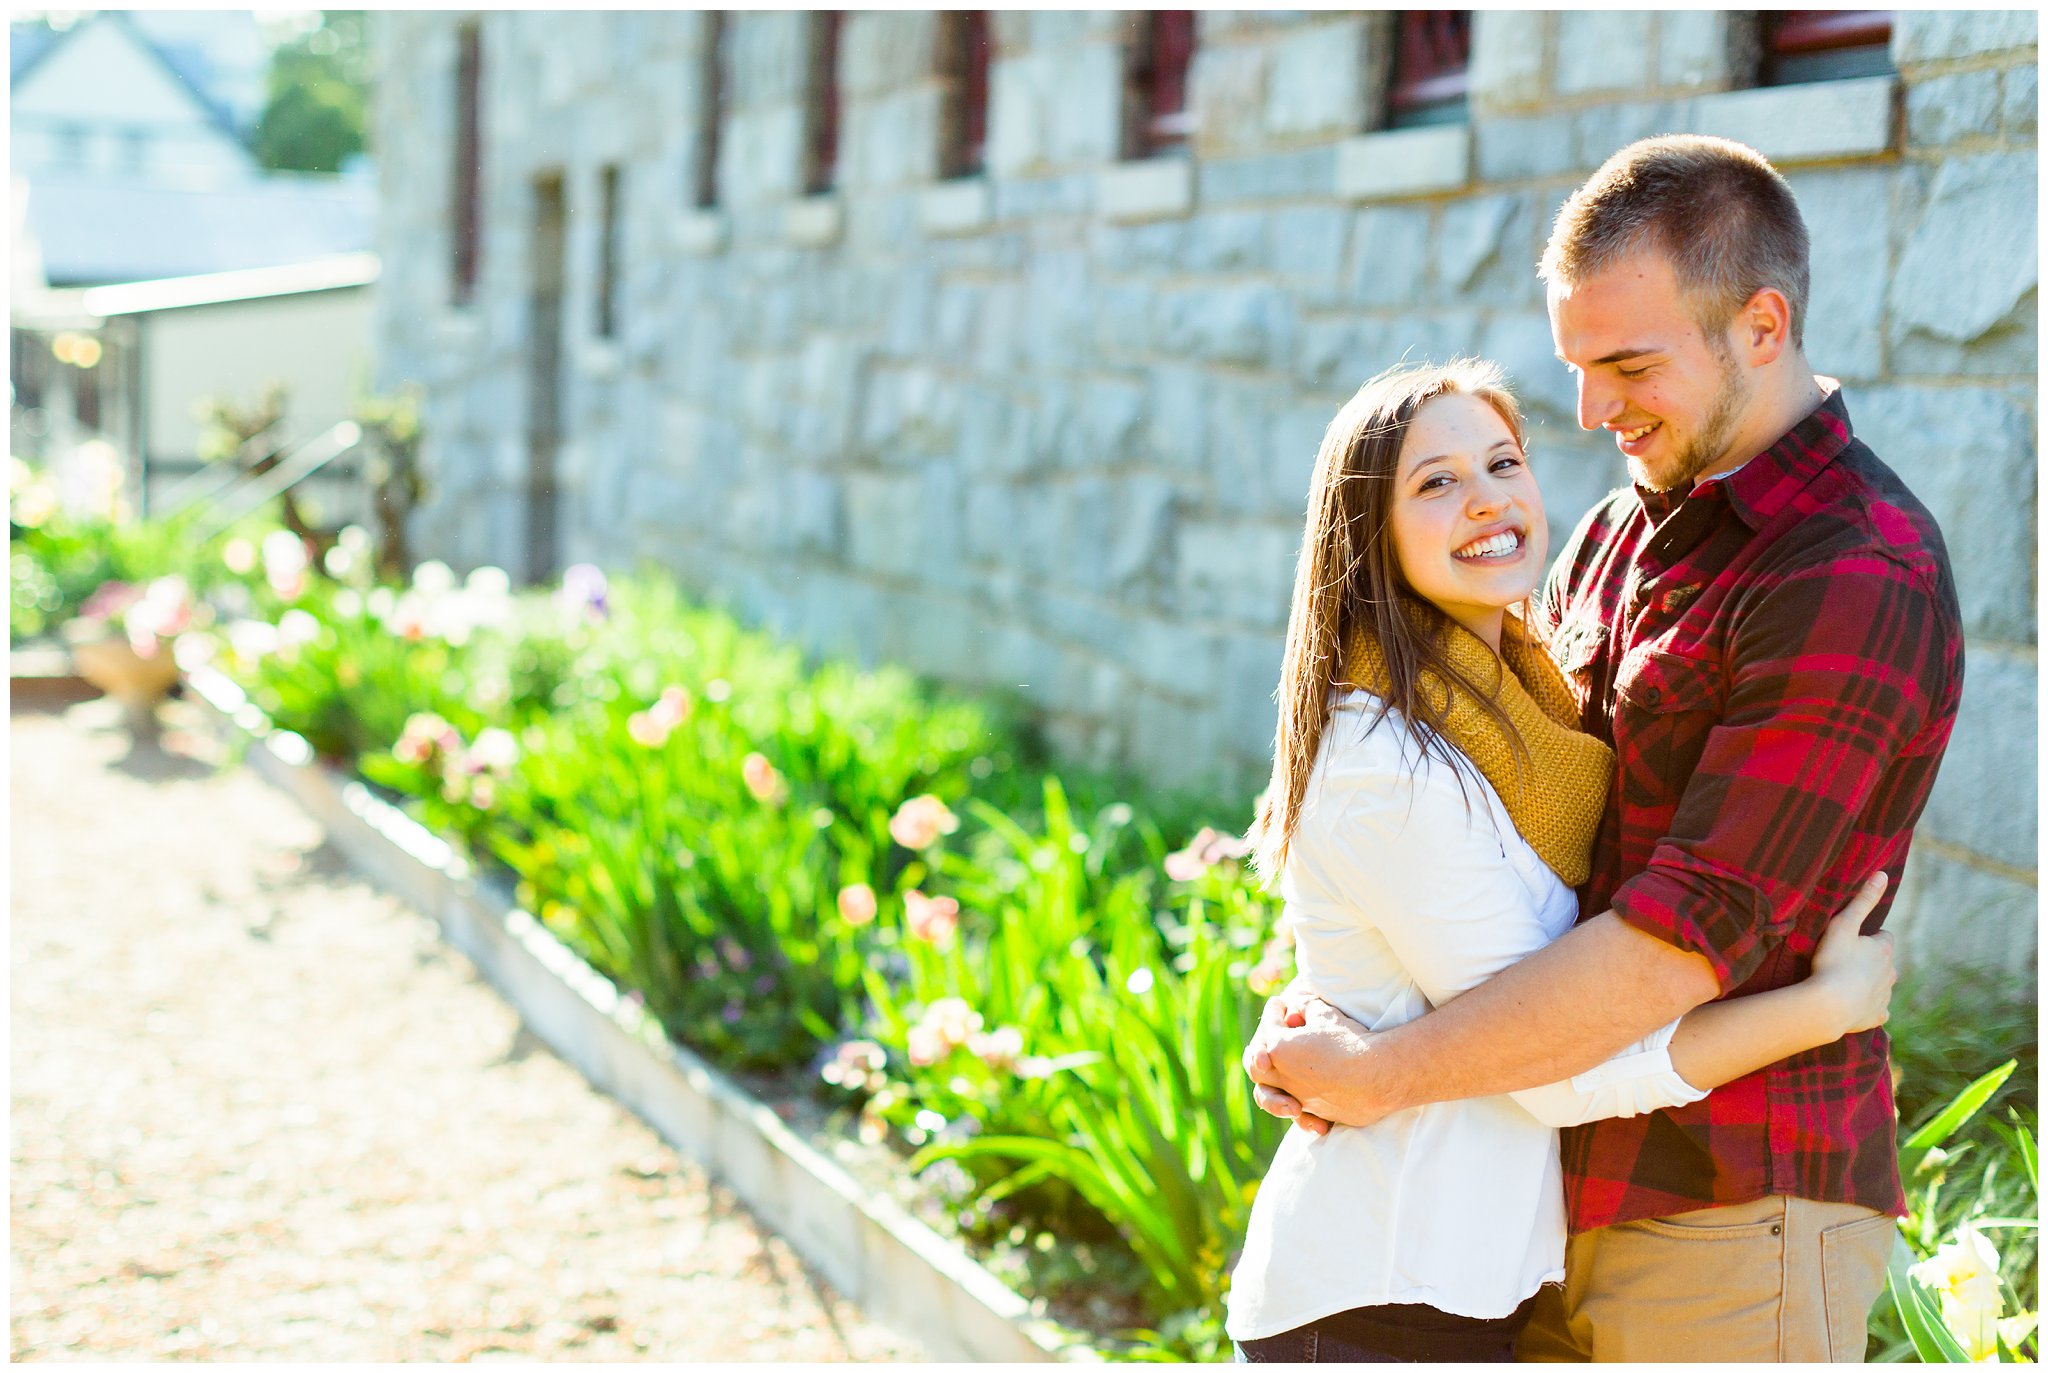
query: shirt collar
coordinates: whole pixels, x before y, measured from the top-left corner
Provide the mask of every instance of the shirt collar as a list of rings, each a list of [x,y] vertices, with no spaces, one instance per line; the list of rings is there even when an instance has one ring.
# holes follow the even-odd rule
[[[1816,379],[1823,392],[1822,402],[1775,442],[1736,470],[1686,492],[1653,492],[1637,484],[1636,493],[1653,522],[1659,523],[1688,496],[1724,500],[1751,529],[1760,529],[1845,449],[1854,434],[1838,380],[1822,377]]]

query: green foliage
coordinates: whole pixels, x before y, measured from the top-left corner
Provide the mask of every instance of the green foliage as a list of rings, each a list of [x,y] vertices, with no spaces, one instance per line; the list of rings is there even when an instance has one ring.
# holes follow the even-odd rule
[[[339,173],[348,158],[366,148],[369,59],[366,11],[322,11],[320,25],[275,50],[268,80],[268,101],[259,119],[255,135],[255,152],[261,164],[270,170]]]

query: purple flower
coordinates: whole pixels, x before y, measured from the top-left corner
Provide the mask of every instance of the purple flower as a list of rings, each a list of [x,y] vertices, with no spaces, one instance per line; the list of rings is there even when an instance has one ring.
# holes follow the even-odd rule
[[[608,581],[602,569],[590,563],[578,563],[564,570],[559,598],[565,609],[581,612],[592,620],[602,620],[608,617]]]

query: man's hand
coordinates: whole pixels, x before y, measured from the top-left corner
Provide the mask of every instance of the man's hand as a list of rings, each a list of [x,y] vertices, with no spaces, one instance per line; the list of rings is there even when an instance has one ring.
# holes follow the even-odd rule
[[[1245,1050],[1243,1064],[1255,1083],[1255,1100],[1260,1108],[1318,1134],[1326,1133],[1331,1123],[1366,1125],[1386,1114],[1359,1091],[1360,1053],[1369,1036],[1364,1027],[1321,999],[1291,987],[1268,1001],[1257,1033]]]

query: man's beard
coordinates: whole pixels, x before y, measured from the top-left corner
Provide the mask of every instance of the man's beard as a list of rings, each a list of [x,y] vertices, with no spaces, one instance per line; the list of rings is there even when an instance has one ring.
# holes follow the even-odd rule
[[[1715,338],[1714,354],[1721,367],[1721,381],[1707,414],[1696,431],[1676,455],[1668,472],[1659,478],[1637,459],[1629,459],[1632,479],[1647,489],[1659,492],[1690,487],[1700,473],[1724,459],[1748,396],[1732,352]]]

